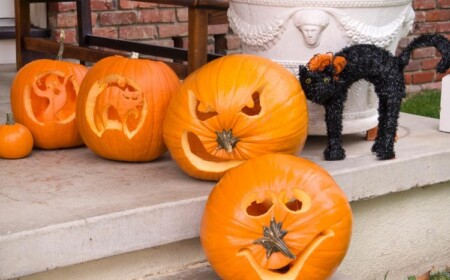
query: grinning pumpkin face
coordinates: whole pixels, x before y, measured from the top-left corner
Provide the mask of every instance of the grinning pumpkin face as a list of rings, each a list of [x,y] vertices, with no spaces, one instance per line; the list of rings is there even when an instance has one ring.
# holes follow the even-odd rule
[[[202,245],[209,262],[222,279],[234,279],[293,280],[298,279],[319,280],[328,279],[340,263],[345,255],[350,241],[352,218],[350,206],[344,194],[327,172],[312,162],[291,155],[271,154],[253,159],[227,172],[213,190],[208,198],[202,219],[200,236]]]
[[[166,150],[162,135],[162,122],[170,100],[179,86],[180,82],[176,74],[165,63],[143,59],[112,56],[97,62],[88,73],[83,81],[80,91],[77,107],[77,125],[85,143],[94,153],[105,158],[124,161],[150,161],[162,155]]]
[[[24,66],[17,74],[13,82],[11,90],[11,106],[16,121],[27,126],[33,134],[35,146],[46,149],[52,149],[78,146],[82,144],[82,140],[77,131],[75,121],[75,116],[76,100],[80,85],[84,76],[87,72],[87,68],[81,65],[73,63],[61,61],[44,59],[34,61]]]
[[[230,55],[210,62],[187,77],[172,101],[167,112],[163,128],[164,138],[173,158],[186,173],[196,178],[210,180],[219,180],[227,170],[240,164],[246,160],[263,154],[275,152],[293,154],[302,149],[307,135],[307,124],[308,120],[305,96],[295,76],[280,65],[268,59],[250,55]]]

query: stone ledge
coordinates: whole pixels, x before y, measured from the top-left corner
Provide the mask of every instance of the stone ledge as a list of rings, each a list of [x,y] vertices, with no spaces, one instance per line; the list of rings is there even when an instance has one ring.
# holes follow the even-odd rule
[[[0,222],[0,279],[17,277],[51,269],[138,250],[196,237],[205,200],[214,183],[195,180],[184,174],[167,155],[159,160],[148,163],[124,163],[105,160],[98,157],[85,148],[50,151],[35,150],[29,158],[14,161],[0,160],[0,211],[2,215]],[[324,137],[310,137],[304,151],[299,155],[317,162],[331,173],[352,202],[450,180],[450,134],[437,132],[438,120],[402,114],[400,121],[399,140],[396,145],[397,159],[388,161],[378,161],[370,152],[371,142],[365,142],[363,134],[345,135],[344,142],[348,158],[338,162],[326,162],[320,158],[325,144]]]

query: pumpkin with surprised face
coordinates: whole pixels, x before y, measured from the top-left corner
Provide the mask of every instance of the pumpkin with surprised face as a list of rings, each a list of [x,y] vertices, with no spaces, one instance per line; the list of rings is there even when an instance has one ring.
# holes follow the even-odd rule
[[[173,158],[186,173],[193,177],[206,180],[219,180],[227,170],[240,164],[249,159],[268,153],[279,153],[294,154],[303,148],[307,135],[308,114],[305,96],[301,87],[294,75],[280,65],[266,58],[243,54],[225,56],[208,63],[187,77],[183,82],[180,89],[171,102],[164,121],[163,132],[165,142]]]
[[[328,173],[317,165],[307,160],[290,155],[270,154],[250,160],[239,166],[228,171],[215,187],[208,198],[201,224],[200,238],[205,253],[211,265],[222,279],[232,279],[294,280],[298,279],[319,280],[329,279],[346,254],[351,235],[352,217],[350,206],[343,192]]]

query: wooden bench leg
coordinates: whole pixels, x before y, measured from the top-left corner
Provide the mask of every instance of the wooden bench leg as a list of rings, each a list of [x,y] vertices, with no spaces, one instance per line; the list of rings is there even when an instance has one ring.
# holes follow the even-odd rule
[[[194,71],[203,65],[207,63],[207,47],[208,25],[208,10],[204,9],[199,9],[190,7],[188,11],[189,15],[188,38],[188,74]]]
[[[25,50],[23,43],[23,38],[30,35],[31,24],[30,19],[30,2],[27,0],[15,0],[15,15],[16,35],[15,33],[16,39],[16,66],[18,71],[22,66],[28,62],[29,58],[29,51]]]

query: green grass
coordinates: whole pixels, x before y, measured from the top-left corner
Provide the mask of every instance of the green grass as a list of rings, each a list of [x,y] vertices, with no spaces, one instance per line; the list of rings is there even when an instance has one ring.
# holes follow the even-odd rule
[[[438,272],[431,274],[429,280],[450,280],[450,271],[440,271],[442,272]],[[410,276],[406,279],[409,280],[416,280],[416,277],[414,276]]]
[[[441,92],[438,90],[426,90],[418,94],[406,98],[403,102],[401,106],[401,112],[403,112],[417,115],[439,119],[440,109],[440,104]]]

